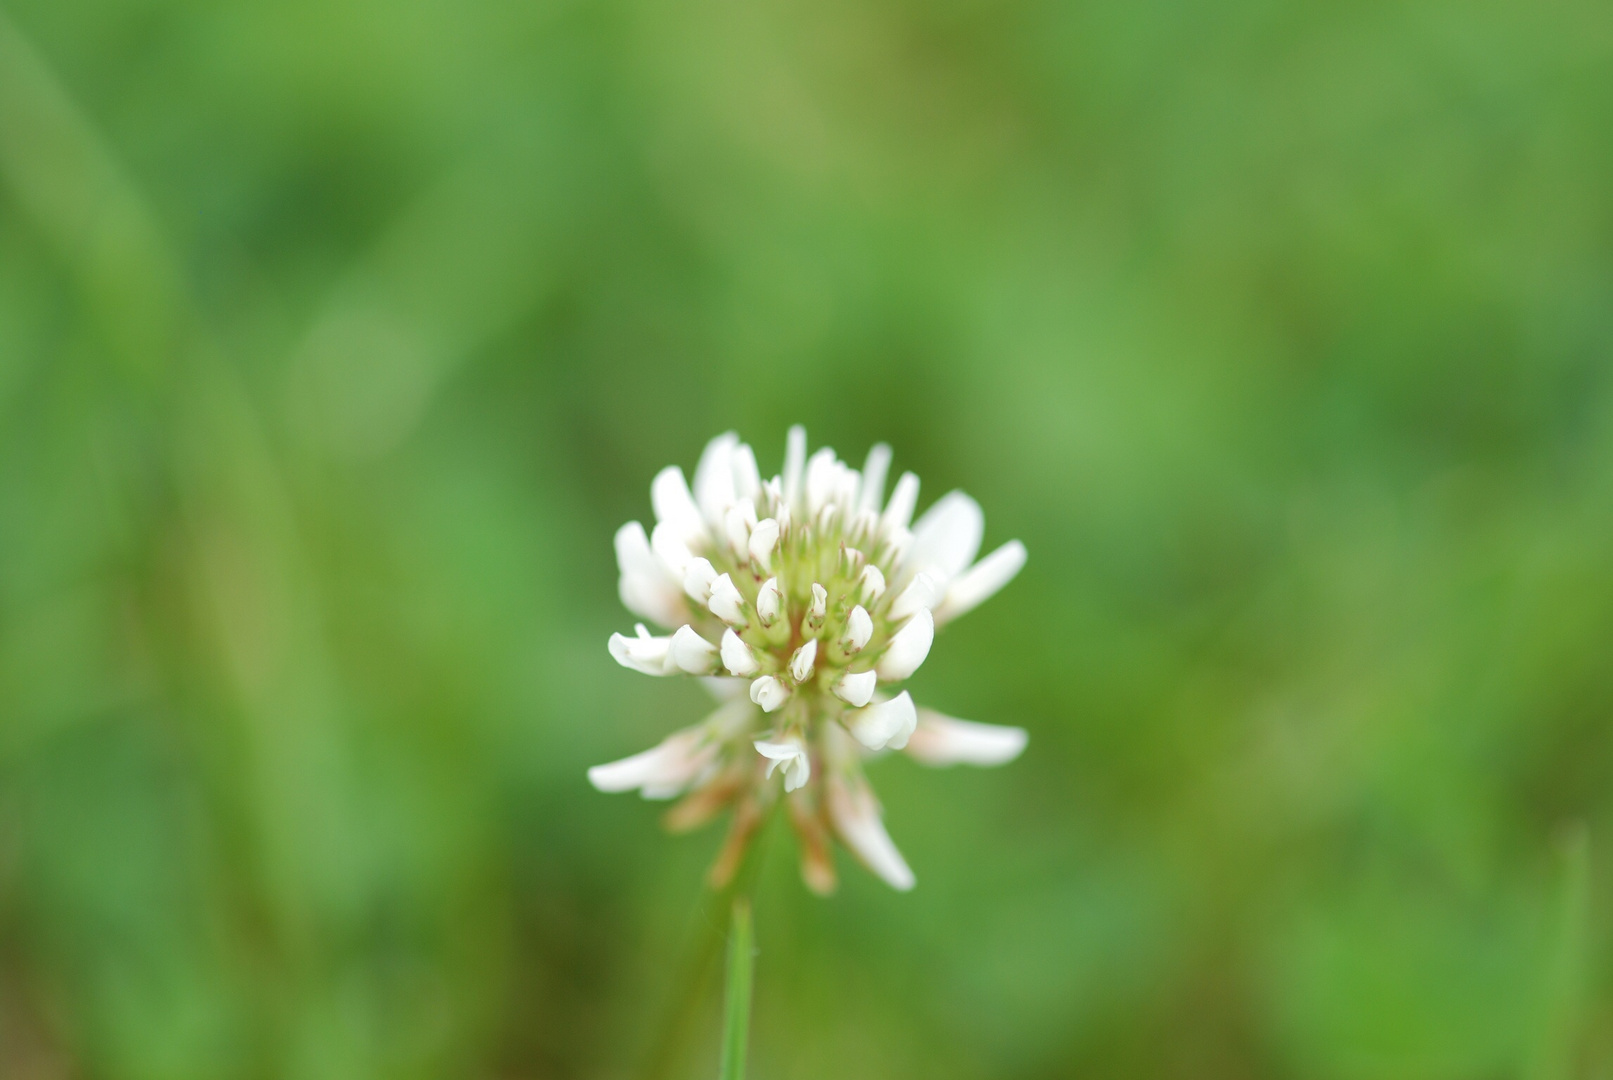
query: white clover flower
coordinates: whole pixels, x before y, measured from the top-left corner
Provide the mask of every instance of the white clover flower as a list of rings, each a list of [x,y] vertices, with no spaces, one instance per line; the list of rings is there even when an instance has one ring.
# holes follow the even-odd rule
[[[602,791],[640,790],[647,798],[684,797],[666,816],[669,828],[689,828],[732,806],[735,823],[713,879],[729,875],[769,808],[783,798],[800,842],[803,878],[815,892],[829,892],[836,882],[826,837],[834,834],[867,867],[898,890],[911,888],[915,878],[883,827],[881,809],[863,774],[863,761],[879,751],[901,750],[926,765],[999,765],[1017,757],[1027,743],[1024,730],[959,720],[916,706],[907,690],[879,690],[907,680],[929,657],[937,628],[977,606],[1013,578],[1026,561],[1024,545],[1012,540],[976,562],[984,530],[979,504],[960,491],[947,494],[915,521],[919,479],[905,472],[884,499],[891,450],[877,444],[859,472],[825,448],[808,456],[804,429],[789,431],[783,472],[763,481],[751,449],[730,432],[712,440],[702,454],[691,487],[676,465],[660,471],[651,487],[654,529],[631,522],[616,533],[620,598],[631,612],[671,632],[659,637],[641,623],[633,636],[612,635],[608,649],[619,664],[650,675],[698,675],[725,704],[703,722],[638,755],[589,770],[589,780]]]

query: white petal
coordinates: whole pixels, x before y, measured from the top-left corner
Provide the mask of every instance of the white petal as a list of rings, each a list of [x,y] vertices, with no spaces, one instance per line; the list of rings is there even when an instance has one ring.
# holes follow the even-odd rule
[[[753,744],[759,753],[770,760],[767,774],[770,778],[775,770],[783,766],[786,792],[794,791],[806,784],[811,775],[810,756],[803,742],[797,737],[792,735],[779,742],[756,740]]]
[[[826,616],[827,606],[827,591],[822,585],[815,582],[811,586],[811,600],[808,614],[812,619],[821,620]]]
[[[684,672],[696,675],[709,675],[717,672],[718,648],[702,637],[690,626],[686,625],[679,628],[673,635],[670,650],[673,661]]]
[[[731,458],[735,493],[737,497],[750,498],[753,502],[761,497],[763,487],[753,450],[748,444],[741,443],[734,448]]]
[[[670,658],[671,636],[654,637],[640,623],[637,636],[630,638],[618,633],[611,635],[608,644],[609,653],[620,665],[646,674],[658,676],[676,674],[679,670]]]
[[[702,557],[691,557],[684,569],[682,582],[684,592],[691,598],[703,605],[709,601],[712,587],[718,576],[717,572],[710,562]]]
[[[719,748],[703,738],[700,729],[679,731],[651,749],[618,761],[590,768],[587,773],[589,781],[599,790],[612,793],[641,788],[646,798],[669,798],[679,793],[701,775],[714,761]]]
[[[843,462],[836,461],[834,486],[831,499],[847,516],[848,520],[856,511],[857,500],[861,483],[861,474]]]
[[[817,639],[810,639],[795,652],[791,659],[789,667],[792,678],[798,683],[805,683],[812,674],[815,663],[818,645]]]
[[[783,598],[776,578],[768,578],[758,590],[757,608],[758,616],[764,627],[770,627],[779,619],[783,609]]]
[[[750,693],[751,700],[769,714],[782,706],[789,696],[789,690],[774,676],[764,676],[757,679],[751,684]]]
[[[766,518],[757,523],[750,533],[748,544],[748,553],[765,574],[771,572],[773,551],[777,546],[781,530],[778,522],[772,518]]]
[[[744,611],[744,599],[727,573],[721,575],[714,581],[708,606],[712,613],[731,626],[743,627],[747,621]]]
[[[615,533],[614,544],[620,571],[618,587],[623,604],[634,614],[663,625],[675,625],[685,617],[685,607],[672,578],[654,554],[641,524],[631,521]]]
[[[882,681],[899,682],[911,676],[923,664],[933,642],[934,632],[933,617],[928,610],[920,610],[894,635],[885,653],[879,661],[876,668]]]
[[[804,427],[795,424],[788,430],[784,468],[782,473],[784,501],[789,505],[795,506],[801,497],[806,457],[807,436]]]
[[[674,535],[688,545],[696,545],[705,537],[705,523],[700,511],[690,492],[682,471],[678,466],[668,466],[657,475],[652,483],[652,504],[658,522],[670,526]]]
[[[841,840],[866,867],[894,888],[903,891],[911,890],[915,883],[914,875],[890,838],[883,825],[878,804],[864,782],[854,787],[835,777],[826,784],[826,798],[829,815]]]
[[[873,629],[872,620],[865,608],[859,604],[854,607],[847,617],[846,632],[842,640],[843,645],[853,654],[866,646],[872,635]]]
[[[887,532],[906,530],[911,522],[919,491],[919,479],[912,472],[905,472],[898,480],[882,516],[882,528]]]
[[[885,530],[882,537],[882,557],[887,564],[898,568],[902,567],[913,542],[913,534],[904,528]]]
[[[652,551],[644,528],[638,521],[626,523],[616,531],[613,542],[620,574],[654,574],[660,567]]]
[[[885,482],[892,455],[891,448],[884,443],[874,444],[870,450],[861,474],[856,506],[859,512],[878,512],[882,503]]]
[[[878,679],[876,671],[857,672],[847,672],[832,686],[832,692],[843,701],[860,708],[867,705],[872,698]]]
[[[758,738],[753,744],[756,750],[764,757],[776,762],[787,761],[795,757],[802,751],[799,742],[773,742]]]
[[[831,504],[837,492],[839,463],[832,448],[824,447],[812,455],[807,464],[805,477],[806,487],[806,511],[809,517],[815,517],[826,506]]]
[[[854,547],[848,546],[843,546],[841,552],[841,570],[849,577],[857,577],[861,572],[867,561],[862,551]]]
[[[757,522],[755,507],[746,499],[729,506],[722,519],[723,532],[731,550],[742,555],[747,551],[750,530]]]
[[[619,597],[628,610],[664,626],[675,626],[688,618],[688,612],[680,593],[674,589],[668,589],[665,581],[634,575],[620,578],[618,584]]]
[[[870,564],[864,570],[860,579],[861,596],[867,603],[874,603],[886,590],[886,581],[883,573],[878,566]]]
[[[943,582],[950,581],[970,565],[978,552],[983,533],[983,513],[976,501],[961,491],[953,491],[944,496],[922,516],[913,528],[914,540],[905,562],[914,570],[927,570]]]
[[[660,745],[627,758],[610,763],[592,767],[587,770],[587,776],[591,784],[602,792],[619,792],[637,789],[660,772],[665,756]]]
[[[938,625],[965,614],[993,595],[1013,579],[1026,562],[1027,554],[1023,544],[1017,540],[1013,540],[992,552],[951,582],[942,601],[933,611]]]
[[[879,750],[888,747],[899,749],[905,746],[916,726],[916,711],[909,694],[904,691],[894,698],[843,714],[844,723],[853,736],[862,744],[872,750]]]
[[[678,590],[665,581],[639,576],[623,576],[618,583],[619,596],[626,608],[633,613],[663,626],[675,626],[688,617],[688,611]]]
[[[736,500],[732,455],[739,442],[737,433],[727,432],[712,439],[704,449],[696,468],[693,481],[694,500],[707,521],[714,527],[721,527],[725,512]]]
[[[979,723],[952,718],[928,709],[918,709],[917,725],[905,748],[906,753],[926,765],[943,766],[962,763],[983,766],[999,765],[1013,760],[1023,751],[1028,740],[1027,732],[1023,728]]]
[[[720,651],[723,664],[732,675],[742,677],[752,677],[759,668],[759,663],[751,649],[732,629],[727,629],[723,636]]]
[[[681,581],[688,564],[695,557],[675,526],[665,521],[656,525],[651,533],[650,542],[653,551],[674,581]]]
[[[921,610],[932,610],[941,600],[944,592],[929,574],[920,572],[895,600],[890,611],[890,618],[898,620],[905,619]]]

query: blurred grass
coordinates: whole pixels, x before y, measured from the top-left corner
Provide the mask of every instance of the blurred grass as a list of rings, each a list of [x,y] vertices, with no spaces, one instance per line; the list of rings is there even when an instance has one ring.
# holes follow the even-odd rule
[[[0,21],[0,1077],[188,1077],[630,1076],[670,984],[715,835],[668,841],[646,805],[590,792],[581,772],[698,715],[699,690],[635,678],[609,662],[602,641],[630,618],[616,606],[610,531],[648,512],[648,478],[736,426],[774,469],[790,421],[854,458],[883,437],[934,495],[963,485],[987,507],[990,543],[1019,535],[1032,553],[1019,582],[943,636],[917,687],[937,708],[1031,728],[1031,752],[1005,771],[931,773],[891,760],[874,778],[921,888],[897,897],[850,868],[835,900],[805,895],[781,853],[759,893],[755,1076],[1492,1078],[1613,1076],[1607,916],[1613,776],[1613,381],[1613,11],[1591,2],[1380,5],[925,3],[224,3],[7,0]],[[716,1001],[693,1073],[716,1069]]]

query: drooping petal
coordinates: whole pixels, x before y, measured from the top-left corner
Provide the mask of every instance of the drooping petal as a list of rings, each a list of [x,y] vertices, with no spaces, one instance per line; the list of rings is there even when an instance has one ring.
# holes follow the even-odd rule
[[[732,675],[742,677],[754,676],[759,669],[759,663],[753,651],[731,628],[724,632],[720,648],[721,657],[724,665]]]
[[[934,636],[934,620],[929,610],[920,609],[892,638],[888,648],[876,666],[880,679],[886,682],[898,682],[909,678],[924,662],[932,645]]]
[[[951,582],[942,601],[933,611],[938,625],[965,614],[993,595],[1013,579],[1026,562],[1027,554],[1023,544],[1016,539],[993,551]]]
[[[691,547],[701,547],[705,536],[705,523],[700,510],[691,494],[681,468],[675,465],[666,467],[658,473],[651,486],[652,504],[658,523],[668,525],[676,537]]]
[[[721,529],[726,511],[736,500],[732,455],[739,442],[737,433],[726,432],[710,440],[704,449],[696,468],[693,484],[693,494],[696,505],[713,529]]]
[[[858,778],[852,781],[832,774],[825,786],[825,795],[830,819],[840,839],[866,867],[895,889],[906,892],[915,885],[915,876],[890,838],[882,822],[879,804],[865,783]]]
[[[913,571],[927,571],[943,582],[948,582],[969,566],[977,554],[983,534],[983,513],[975,500],[961,491],[953,491],[944,496],[921,517],[913,528],[913,543],[906,556],[906,566]]]
[[[831,689],[835,696],[858,708],[868,705],[876,689],[878,677],[875,671],[858,672],[847,672],[838,679]]]
[[[982,766],[994,766],[1010,762],[1022,752],[1028,742],[1028,734],[1023,728],[979,723],[957,719],[925,708],[917,710],[917,724],[905,748],[906,753],[922,763],[933,766],[947,766],[961,763]]]
[[[608,643],[609,654],[621,665],[646,674],[658,676],[675,674],[680,671],[670,657],[671,636],[651,636],[642,623],[636,627],[637,635],[630,638],[620,634],[612,634]]]
[[[618,761],[590,768],[587,773],[589,781],[600,791],[615,792],[639,789],[646,798],[669,798],[681,792],[708,770],[716,759],[720,747],[706,740],[700,728],[690,728],[676,733],[651,749]]]
[[[718,647],[709,642],[690,626],[684,625],[673,634],[670,650],[673,661],[680,670],[694,675],[710,675],[716,673],[718,666]]]
[[[856,739],[870,750],[879,750],[888,748],[900,749],[906,745],[916,726],[916,710],[908,692],[904,691],[894,698],[845,713],[843,718],[847,728]]]
[[[793,792],[806,784],[811,774],[810,756],[804,743],[798,736],[790,735],[776,742],[759,739],[754,741],[755,750],[770,761],[767,774],[770,778],[776,769],[784,768],[785,792]]]

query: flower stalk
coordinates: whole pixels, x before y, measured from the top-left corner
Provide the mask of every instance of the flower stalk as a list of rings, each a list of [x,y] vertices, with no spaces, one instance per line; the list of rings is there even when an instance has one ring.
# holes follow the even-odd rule
[[[750,898],[740,894],[732,901],[728,949],[727,980],[725,1001],[720,1080],[744,1080],[752,991],[754,951],[752,912]]]

